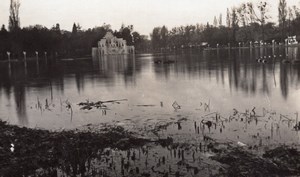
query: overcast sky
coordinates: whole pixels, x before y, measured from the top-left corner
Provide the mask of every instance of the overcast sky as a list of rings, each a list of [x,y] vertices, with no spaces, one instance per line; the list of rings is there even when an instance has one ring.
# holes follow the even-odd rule
[[[40,24],[49,28],[53,26],[54,24],[59,23],[62,29],[71,30],[74,22],[78,23],[85,29],[91,28],[96,26],[100,26],[104,23],[111,24],[112,29],[119,29],[122,23],[126,25],[130,24],[134,25],[134,29],[142,34],[148,35],[154,27],[165,25],[170,29],[175,26],[209,22],[212,24],[214,16],[218,16],[221,12],[223,15],[223,24],[225,24],[226,8],[239,5],[242,2],[250,2],[245,0],[20,0],[21,3],[20,12],[21,27],[37,24]],[[10,0],[0,0],[0,24],[5,24],[7,27],[8,21]],[[269,12],[272,16],[273,20],[277,21],[277,7],[279,0],[267,0],[271,5]],[[287,0],[288,6],[293,5],[299,5],[300,0]],[[258,0],[254,0],[251,2],[258,2]]]

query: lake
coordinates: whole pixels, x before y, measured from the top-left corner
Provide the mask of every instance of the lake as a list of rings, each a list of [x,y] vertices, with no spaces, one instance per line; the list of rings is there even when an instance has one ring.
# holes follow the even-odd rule
[[[40,57],[38,63],[34,60],[30,60],[25,67],[23,62],[12,62],[10,66],[7,62],[0,62],[0,119],[7,121],[12,124],[34,128],[38,128],[54,130],[79,128],[87,124],[114,123],[127,126],[137,130],[162,122],[187,119],[185,126],[177,124],[167,129],[171,133],[188,134],[196,131],[196,125],[203,120],[207,121],[216,117],[225,120],[221,124],[213,124],[208,133],[216,138],[234,140],[238,139],[246,143],[251,143],[254,137],[260,136],[265,138],[268,143],[287,143],[299,141],[298,133],[293,128],[297,119],[297,113],[300,109],[300,64],[281,62],[288,59],[292,61],[300,59],[298,48],[249,48],[247,49],[235,49],[203,50],[195,49],[170,52],[166,54],[140,54],[124,56],[120,55],[86,59],[53,59]],[[107,108],[101,109],[82,110],[78,103],[85,102],[109,101],[110,100],[121,100],[119,101],[106,103]],[[236,118],[236,114],[254,116],[253,121],[246,120],[241,117]],[[256,62],[259,57],[266,58],[267,63]]]

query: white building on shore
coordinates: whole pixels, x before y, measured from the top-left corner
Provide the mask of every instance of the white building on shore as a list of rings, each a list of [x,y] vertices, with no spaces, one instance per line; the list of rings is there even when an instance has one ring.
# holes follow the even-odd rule
[[[285,41],[286,45],[297,45],[298,43],[297,39],[296,41],[296,36],[288,36],[287,40],[286,38]]]
[[[134,46],[127,46],[126,42],[127,41],[122,38],[118,38],[114,36],[111,32],[107,32],[103,39],[101,39],[98,43],[98,47],[94,47],[92,50],[92,55],[95,56],[109,55],[128,54],[134,54],[135,50]]]

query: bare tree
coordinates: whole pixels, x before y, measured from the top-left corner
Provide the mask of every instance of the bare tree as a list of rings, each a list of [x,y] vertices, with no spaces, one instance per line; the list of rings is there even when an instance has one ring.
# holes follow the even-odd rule
[[[239,21],[237,16],[237,12],[236,8],[232,8],[231,19],[232,35],[232,39],[235,43],[236,39],[236,33],[238,29],[239,25],[238,26]]]
[[[242,3],[236,10],[238,18],[241,23],[242,26],[245,27],[247,25],[248,21],[247,19],[246,4]]]
[[[287,5],[286,0],[279,0],[278,11],[278,17],[279,27],[281,28],[282,36],[282,41],[285,37],[286,21],[287,17]]]
[[[288,29],[289,35],[292,35],[293,32],[292,27],[292,21],[294,21],[295,16],[293,10],[293,8],[289,7],[288,10]]]
[[[254,23],[255,21],[255,14],[254,7],[252,2],[248,2],[247,5],[247,15],[248,13],[250,23]]]
[[[268,4],[266,3],[268,2],[264,2],[262,1],[258,4],[257,8],[258,7],[260,14],[260,19],[258,20],[261,24],[262,32],[262,38],[264,41],[265,37],[265,31],[264,27],[266,23],[266,20],[270,17],[266,15],[267,11]]]
[[[231,15],[229,10],[227,7],[227,12],[226,21],[227,27],[229,27],[230,29],[231,25]]]
[[[214,18],[214,23],[213,21],[214,27],[218,27],[218,21],[215,15]]]
[[[163,26],[160,31],[161,35],[160,33],[161,37],[160,36],[161,43],[161,47],[166,48],[167,46],[168,34],[168,30],[166,26]]]
[[[255,22],[258,22],[260,24],[262,32],[262,40],[264,40],[265,34],[264,25],[265,27],[266,21],[266,20],[270,18],[269,14],[268,16],[267,14],[269,5],[268,3],[264,1],[260,1],[257,5],[256,8],[258,12],[258,13],[257,13],[254,6],[249,4],[249,3],[247,4],[248,8],[248,11],[250,14],[251,19]],[[258,15],[256,14],[260,14]]]
[[[20,28],[20,23],[19,12],[20,4],[19,0],[11,0],[10,7],[9,25],[9,30],[12,31],[16,30]]]
[[[295,5],[292,7],[295,14],[295,17],[298,18],[300,17],[300,9]]]

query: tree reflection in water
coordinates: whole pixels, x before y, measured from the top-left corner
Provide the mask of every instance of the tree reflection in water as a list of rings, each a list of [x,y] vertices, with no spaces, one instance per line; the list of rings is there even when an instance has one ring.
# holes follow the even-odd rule
[[[236,93],[240,92],[247,96],[265,95],[269,97],[276,96],[276,88],[280,89],[281,96],[284,100],[288,100],[290,92],[295,90],[300,80],[300,64],[288,63],[289,64],[282,63],[282,60],[287,59],[292,61],[299,60],[298,48],[283,48],[279,47],[275,48],[268,48],[235,49],[197,50],[190,50],[172,51],[167,54],[142,54],[134,56],[130,55],[121,55],[105,56],[98,58],[93,58],[69,60],[52,59],[48,57],[47,61],[40,58],[38,69],[34,59],[29,59],[25,68],[23,62],[12,62],[10,69],[5,62],[0,63],[0,88],[1,100],[10,100],[12,95],[15,102],[14,106],[15,112],[19,119],[19,123],[23,125],[28,125],[28,119],[31,115],[27,110],[38,96],[44,99],[47,98],[52,101],[56,99],[67,99],[65,95],[69,95],[76,97],[83,95],[93,95],[94,90],[102,90],[105,88],[110,91],[115,90],[112,94],[121,95],[122,90],[126,90],[126,93],[138,97],[136,90],[141,90],[148,86],[147,84],[156,84],[163,83],[167,84],[166,88],[159,88],[159,89],[176,93],[176,90],[169,89],[174,86],[167,82],[175,79],[179,87],[191,81],[222,88],[229,90],[232,95],[237,95]],[[259,63],[255,60],[259,58],[266,58],[267,63]],[[154,63],[155,60],[170,61],[175,61],[171,63]],[[199,91],[196,89],[191,89],[188,94],[194,94]],[[0,111],[6,112],[6,107],[2,105]],[[157,90],[152,90],[153,93],[142,93],[150,95],[157,92]],[[244,99],[244,97],[239,96],[239,99]],[[113,99],[116,95],[110,95]]]

